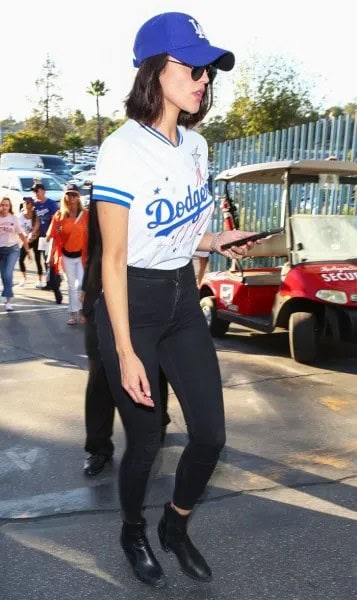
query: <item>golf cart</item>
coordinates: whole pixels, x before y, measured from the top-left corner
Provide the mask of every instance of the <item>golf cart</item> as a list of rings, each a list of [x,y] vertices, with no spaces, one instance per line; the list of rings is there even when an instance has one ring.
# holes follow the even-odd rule
[[[213,337],[221,337],[226,333],[231,322],[262,332],[270,333],[279,327],[289,331],[290,354],[297,362],[312,363],[317,359],[320,339],[329,337],[335,340],[357,341],[357,218],[356,214],[357,164],[339,161],[302,160],[264,163],[233,168],[222,172],[216,177],[216,181],[228,183],[235,182],[255,184],[255,198],[261,197],[261,206],[265,206],[272,185],[280,185],[281,201],[275,201],[268,226],[283,228],[282,232],[262,240],[252,248],[242,260],[235,261],[229,270],[207,273],[200,286],[201,306]],[[258,196],[257,188],[263,184],[263,196]]]

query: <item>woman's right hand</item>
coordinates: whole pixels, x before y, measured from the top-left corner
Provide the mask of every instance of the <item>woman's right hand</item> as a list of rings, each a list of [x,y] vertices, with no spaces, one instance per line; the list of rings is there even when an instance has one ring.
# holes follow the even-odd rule
[[[135,403],[142,404],[149,407],[154,407],[154,403],[151,397],[151,392],[149,382],[146,375],[145,369],[143,364],[134,352],[133,353],[125,356],[119,356],[120,369],[121,375],[121,382],[124,389],[128,393]]]

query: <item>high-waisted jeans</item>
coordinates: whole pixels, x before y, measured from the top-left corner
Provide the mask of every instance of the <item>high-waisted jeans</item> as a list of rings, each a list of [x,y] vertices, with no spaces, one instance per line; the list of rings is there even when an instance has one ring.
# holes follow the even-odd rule
[[[130,332],[134,350],[145,366],[155,407],[151,408],[136,404],[123,389],[113,335],[103,295],[97,304],[96,314],[100,351],[113,397],[118,409],[126,432],[127,444],[119,469],[119,491],[124,520],[134,523],[140,521],[147,483],[151,468],[160,446],[161,418],[159,383],[159,367],[161,366],[181,405],[188,431],[188,441],[177,466],[173,501],[176,506],[188,510],[192,508],[202,493],[216,465],[221,450],[225,443],[224,411],[221,381],[217,357],[211,336],[199,305],[199,298],[192,263],[187,266],[173,270],[163,270],[128,267],[128,291]]]
[[[13,274],[16,263],[19,257],[20,252],[19,245],[15,243],[15,245],[8,247],[4,246],[0,247],[0,270],[3,287],[2,296],[6,298],[13,298]]]

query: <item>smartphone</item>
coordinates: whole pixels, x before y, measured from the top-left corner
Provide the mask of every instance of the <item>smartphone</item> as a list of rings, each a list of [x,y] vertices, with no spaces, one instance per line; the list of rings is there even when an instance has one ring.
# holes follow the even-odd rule
[[[256,233],[243,239],[237,240],[223,244],[221,247],[222,250],[226,250],[234,246],[241,246],[245,244],[250,241],[255,241],[277,234],[284,232],[284,228],[277,228],[270,230]]]

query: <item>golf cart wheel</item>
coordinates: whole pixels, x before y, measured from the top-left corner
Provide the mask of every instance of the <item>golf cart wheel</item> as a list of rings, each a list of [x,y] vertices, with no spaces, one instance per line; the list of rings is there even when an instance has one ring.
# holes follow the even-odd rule
[[[222,320],[217,317],[216,302],[214,297],[205,297],[201,299],[200,304],[205,318],[211,334],[214,337],[223,337],[227,331],[230,325],[229,321]]]
[[[295,312],[290,315],[289,324],[289,344],[291,357],[298,362],[303,363],[313,363],[317,357],[319,334],[319,329],[317,317],[314,313],[300,312]]]

